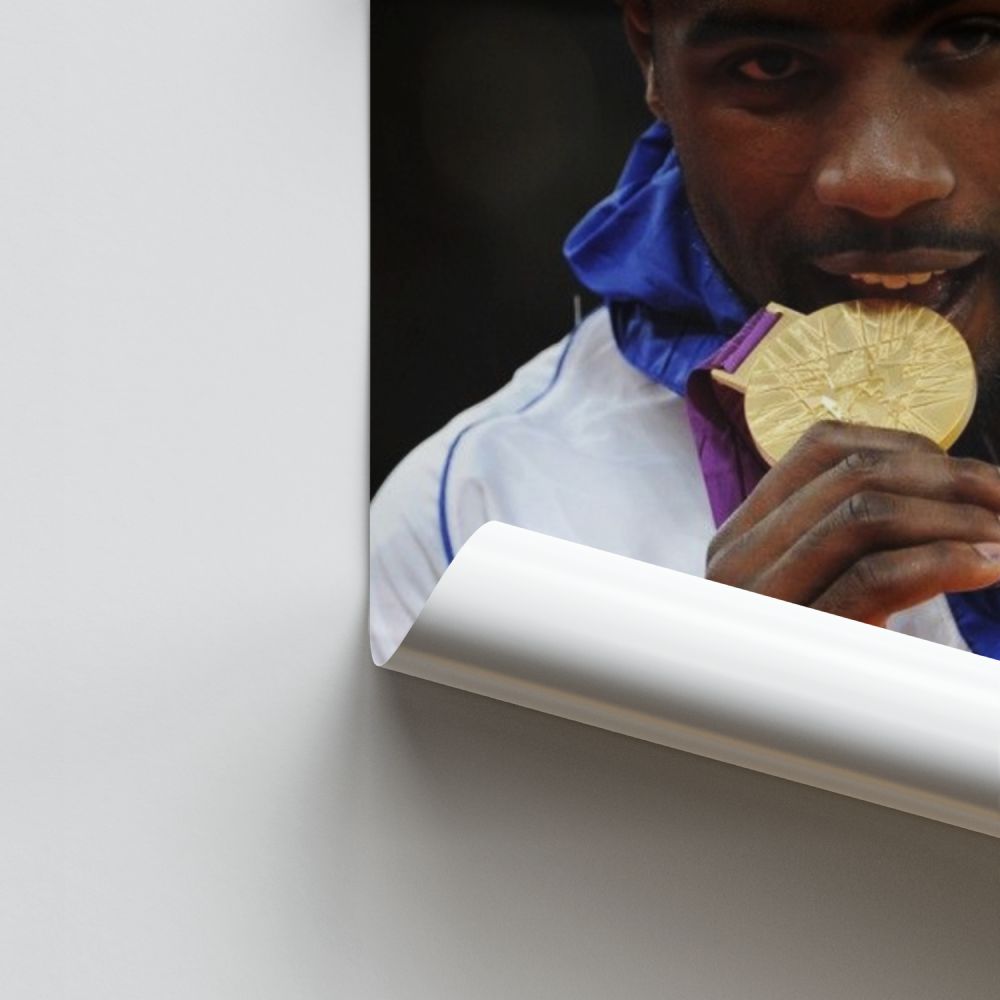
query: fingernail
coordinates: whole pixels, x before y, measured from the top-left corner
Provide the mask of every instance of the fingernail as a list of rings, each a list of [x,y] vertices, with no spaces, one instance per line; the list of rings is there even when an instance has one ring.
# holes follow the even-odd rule
[[[1000,543],[986,542],[974,544],[974,547],[985,560],[992,562],[1000,562]]]

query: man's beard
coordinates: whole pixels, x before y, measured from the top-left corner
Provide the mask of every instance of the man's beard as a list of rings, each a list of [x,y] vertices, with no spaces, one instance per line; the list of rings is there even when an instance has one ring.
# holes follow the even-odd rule
[[[807,236],[791,232],[776,233],[774,243],[781,249],[772,255],[747,255],[747,259],[774,260],[776,265],[769,284],[768,299],[781,302],[799,311],[810,312],[829,304],[829,283],[809,261],[848,252],[866,252],[872,254],[888,254],[924,249],[979,253],[992,272],[994,281],[1000,280],[1000,211],[983,226],[974,229],[928,223],[887,226],[883,223],[859,219],[836,230]]]

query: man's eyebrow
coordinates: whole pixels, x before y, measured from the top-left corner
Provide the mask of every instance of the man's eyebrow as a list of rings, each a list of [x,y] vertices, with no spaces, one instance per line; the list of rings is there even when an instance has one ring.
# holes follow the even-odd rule
[[[717,10],[707,13],[692,24],[684,33],[682,41],[686,47],[700,48],[713,46],[750,37],[766,39],[781,42],[807,44],[819,47],[829,44],[829,32],[807,22],[760,13]]]
[[[930,16],[956,4],[960,0],[902,0],[903,1],[887,15],[880,28],[881,33],[889,37],[901,35],[915,27],[922,21]]]
[[[721,4],[696,20],[684,33],[682,41],[686,47],[702,48],[751,37],[789,43],[807,44],[816,47],[828,46],[836,32],[812,22],[769,14],[765,11],[735,10],[728,4]],[[877,29],[879,36],[894,37],[905,34],[927,18],[957,4],[961,0],[903,0],[882,19]]]

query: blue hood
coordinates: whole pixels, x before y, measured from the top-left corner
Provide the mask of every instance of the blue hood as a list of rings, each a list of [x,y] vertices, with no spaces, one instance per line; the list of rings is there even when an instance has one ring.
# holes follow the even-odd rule
[[[610,310],[618,344],[626,358],[649,377],[683,394],[689,372],[743,326],[754,309],[732,288],[714,259],[695,221],[686,196],[680,165],[669,130],[657,121],[638,139],[614,192],[589,211],[568,237],[563,252],[580,283],[602,297]]]

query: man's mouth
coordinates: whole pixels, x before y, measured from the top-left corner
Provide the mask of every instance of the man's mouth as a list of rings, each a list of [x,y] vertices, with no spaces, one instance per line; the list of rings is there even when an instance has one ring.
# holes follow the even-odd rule
[[[974,301],[973,291],[983,270],[984,253],[922,249],[893,254],[844,253],[816,259],[812,262],[821,271],[825,297],[830,296],[830,302],[854,299],[873,298],[903,301],[933,309],[961,330],[971,314]]]

